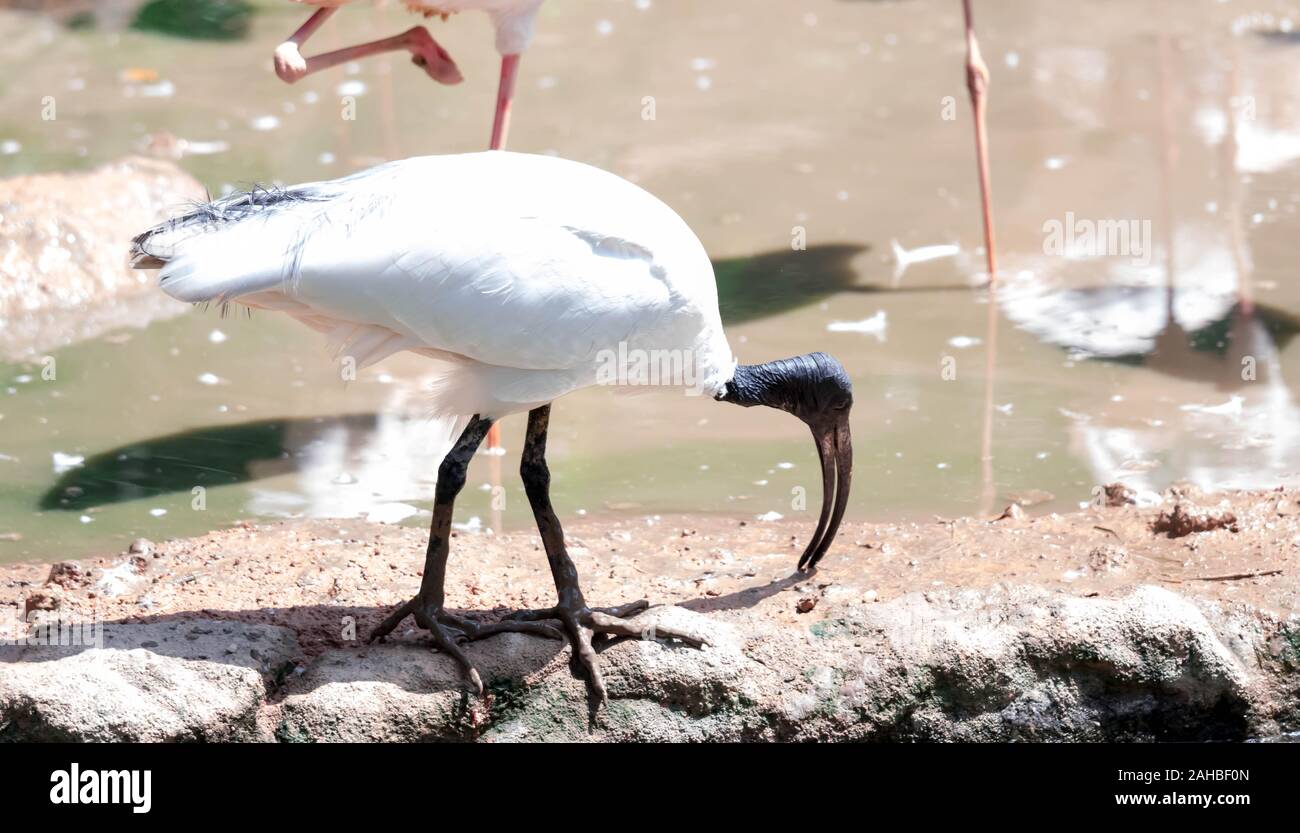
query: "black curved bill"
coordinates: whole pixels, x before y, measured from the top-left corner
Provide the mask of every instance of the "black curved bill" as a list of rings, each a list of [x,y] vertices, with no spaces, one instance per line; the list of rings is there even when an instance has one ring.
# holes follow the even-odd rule
[[[827,551],[835,538],[846,508],[850,492],[852,465],[852,447],[847,408],[835,420],[811,426],[821,465],[823,484],[823,501],[817,529],[797,564],[800,570],[814,569]]]

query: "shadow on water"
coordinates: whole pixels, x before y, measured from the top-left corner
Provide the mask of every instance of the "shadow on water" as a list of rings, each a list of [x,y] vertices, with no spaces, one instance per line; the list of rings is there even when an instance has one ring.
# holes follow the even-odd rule
[[[142,441],[112,449],[87,459],[83,466],[66,472],[39,500],[41,510],[82,511],[89,508],[179,492],[188,492],[197,486],[211,488],[274,476],[299,469],[299,452],[314,441],[341,428],[348,437],[368,434],[374,429],[378,419],[374,413],[327,418],[273,419],[221,426],[209,426]]]
[[[854,258],[868,251],[869,247],[858,244],[826,244],[812,246],[805,250],[772,251],[753,256],[713,261],[718,290],[719,305],[724,325],[733,325],[778,314],[819,301],[836,293],[854,289],[859,276],[851,265]]]

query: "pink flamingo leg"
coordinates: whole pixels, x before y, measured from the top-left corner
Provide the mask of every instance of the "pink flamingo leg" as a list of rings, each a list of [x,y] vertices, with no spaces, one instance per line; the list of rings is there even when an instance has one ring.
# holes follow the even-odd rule
[[[430,77],[443,84],[455,84],[463,80],[460,71],[450,56],[432,37],[424,27],[418,26],[392,37],[341,49],[308,58],[302,56],[300,47],[338,8],[328,7],[317,11],[286,41],[274,51],[275,72],[285,83],[293,83],[306,76],[342,63],[386,52],[405,50],[411,52],[413,63],[423,68]]]
[[[503,150],[508,132],[511,105],[514,91],[519,58],[518,54],[502,56],[501,70],[494,121],[490,143],[490,150]],[[487,436],[487,447],[492,450],[500,448],[500,431],[497,423],[492,423]]]
[[[511,106],[514,92],[516,75],[520,56],[516,54],[502,56],[500,80],[496,104],[496,108],[490,144],[490,150],[500,150],[504,148],[508,131]]]
[[[972,14],[971,0],[963,0],[967,46],[967,83],[974,113],[976,148],[981,196],[985,243],[989,282],[995,282],[997,275],[997,260],[992,211],[986,116],[987,112],[987,91],[989,84],[989,71],[982,58],[974,30]]]

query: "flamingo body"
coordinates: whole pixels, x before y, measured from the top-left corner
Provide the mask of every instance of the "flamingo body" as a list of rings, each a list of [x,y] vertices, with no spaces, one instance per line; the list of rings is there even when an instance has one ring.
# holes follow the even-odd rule
[[[536,17],[543,0],[405,0],[404,5],[412,12],[427,16],[446,16],[466,11],[484,11],[490,16],[496,30],[496,48],[501,55],[516,55],[522,53],[530,43],[534,32]],[[292,0],[298,3],[317,7],[334,8],[349,4],[352,0]]]

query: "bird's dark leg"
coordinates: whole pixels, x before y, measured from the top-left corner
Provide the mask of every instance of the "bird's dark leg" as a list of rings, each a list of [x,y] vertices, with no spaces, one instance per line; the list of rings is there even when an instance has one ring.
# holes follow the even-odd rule
[[[558,595],[558,604],[553,608],[515,613],[512,618],[523,621],[555,619],[561,622],[572,638],[576,655],[589,674],[592,686],[601,701],[607,700],[607,692],[592,643],[592,632],[623,636],[676,639],[696,647],[703,645],[705,641],[696,636],[656,626],[643,627],[624,618],[647,610],[649,602],[642,600],[611,608],[592,609],[587,606],[579,584],[576,569],[566,550],[562,528],[549,499],[550,474],[544,457],[550,407],[546,405],[530,411],[521,464],[521,474],[554,579]]]
[[[508,621],[485,625],[448,613],[444,608],[444,586],[454,501],[464,485],[469,463],[491,425],[491,421],[475,415],[440,465],[436,487],[432,521],[421,588],[417,596],[394,610],[369,636],[371,642],[388,635],[407,615],[413,615],[418,625],[430,631],[438,648],[454,657],[463,667],[478,693],[483,691],[481,678],[457,643],[506,631],[523,632],[562,638],[560,633],[546,623],[531,621]]]

